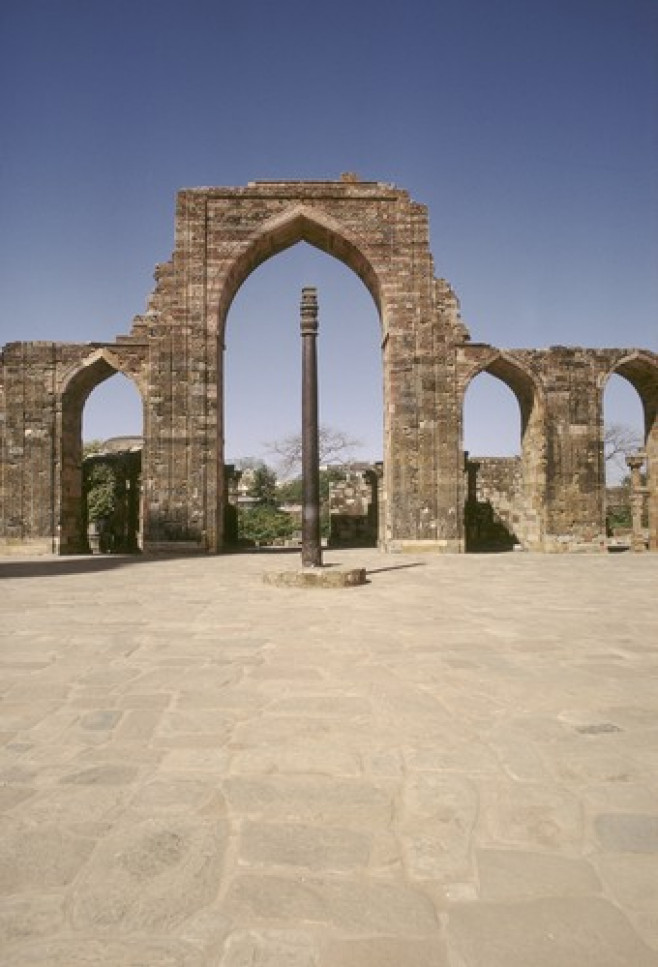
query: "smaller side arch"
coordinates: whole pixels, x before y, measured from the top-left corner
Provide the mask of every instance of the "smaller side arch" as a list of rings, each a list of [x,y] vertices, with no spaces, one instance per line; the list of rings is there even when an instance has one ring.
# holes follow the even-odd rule
[[[85,404],[93,389],[120,372],[134,383],[145,407],[142,381],[123,364],[119,356],[107,347],[99,347],[65,370],[59,381],[56,427],[57,443],[57,464],[59,471],[56,482],[56,529],[55,544],[60,554],[87,552],[87,543],[83,497],[82,463],[83,459],[82,436],[82,415]]]
[[[644,451],[646,455],[646,495],[648,518],[648,545],[650,550],[658,552],[658,358],[641,351],[631,351],[612,361],[610,366],[600,376],[601,406],[606,384],[612,375],[620,375],[632,385],[638,394],[642,405],[644,418]]]
[[[96,349],[81,360],[66,368],[59,381],[59,393],[62,397],[68,392],[83,393],[84,400],[100,384],[120,372],[135,383],[140,394],[144,398],[145,382],[142,372],[125,363],[118,354],[107,347],[101,347]]]
[[[510,528],[524,546],[533,549],[538,549],[542,546],[545,527],[546,455],[545,418],[545,398],[542,384],[536,375],[528,366],[508,352],[492,349],[467,370],[462,380],[461,407],[463,435],[463,417],[466,394],[471,383],[480,374],[487,373],[497,378],[511,390],[518,402],[521,419],[521,437],[520,480],[514,486],[511,509],[508,513]],[[477,466],[469,464],[467,468],[469,477],[469,488],[465,503],[472,502],[476,499],[477,483]]]

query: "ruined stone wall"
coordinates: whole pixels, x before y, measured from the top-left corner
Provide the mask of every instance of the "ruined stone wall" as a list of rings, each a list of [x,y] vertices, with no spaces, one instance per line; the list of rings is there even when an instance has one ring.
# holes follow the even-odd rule
[[[177,199],[175,249],[170,261],[156,268],[156,284],[145,313],[135,318],[130,332],[106,344],[11,343],[0,353],[0,550],[18,547],[69,553],[84,547],[80,431],[83,405],[94,387],[119,370],[134,380],[144,400],[144,549],[183,548],[211,552],[221,549],[227,499],[224,469],[223,364],[224,332],[230,305],[241,284],[260,263],[302,240],[343,261],[363,280],[375,302],[381,319],[385,442],[383,475],[379,483],[380,545],[387,550],[464,550],[463,397],[472,378],[485,370],[508,384],[520,403],[522,429],[520,505],[526,546],[536,550],[601,550],[605,539],[602,419],[602,395],[608,375],[618,372],[636,386],[645,410],[650,546],[658,550],[658,354],[642,350],[553,347],[545,350],[506,350],[470,342],[449,283],[434,276],[426,208],[392,185],[346,179],[335,182],[256,182],[241,188],[202,188],[181,190]]]
[[[158,284],[150,306],[151,364],[149,396],[159,400],[150,406],[151,426],[146,484],[149,515],[146,538],[156,543],[166,527],[176,526],[211,550],[222,545],[223,508],[226,501],[223,480],[223,343],[227,312],[240,285],[261,262],[299,241],[306,241],[349,265],[369,289],[381,315],[385,398],[385,499],[383,540],[391,549],[420,543],[455,550],[460,538],[454,507],[458,484],[454,421],[441,419],[443,390],[449,380],[450,354],[445,350],[451,340],[464,337],[455,301],[447,285],[436,282],[428,244],[427,209],[410,201],[407,193],[379,182],[255,183],[240,189],[189,189],[178,194],[176,248],[171,262],[159,269]]]
[[[524,536],[522,465],[520,457],[491,457],[469,456],[466,465],[466,472],[472,479],[465,508],[465,521],[468,533],[469,511],[473,517],[484,508],[490,510],[492,521],[507,531],[511,541],[524,544]]]
[[[603,438],[603,393],[607,379],[614,372],[621,374],[635,386],[644,404],[650,482],[649,488],[654,509],[650,514],[651,546],[657,548],[658,432],[658,355],[635,349],[589,349],[557,346],[544,350],[502,350],[483,344],[466,344],[457,348],[457,395],[462,402],[471,379],[481,372],[487,372],[505,382],[515,394],[520,405],[522,430],[521,452],[523,507],[527,545],[532,548],[549,551],[578,550],[598,551],[605,548],[605,484]]]
[[[94,387],[121,369],[138,382],[145,365],[144,347],[131,342],[124,345],[108,344],[67,344],[51,342],[27,342],[7,344],[0,354],[0,383],[3,403],[0,440],[0,552],[69,553],[81,552],[86,547],[82,503],[82,471],[81,426],[83,405]]]
[[[378,514],[377,476],[375,471],[353,471],[347,470],[345,479],[331,483],[329,494],[330,527],[329,546],[376,546],[378,537]]]

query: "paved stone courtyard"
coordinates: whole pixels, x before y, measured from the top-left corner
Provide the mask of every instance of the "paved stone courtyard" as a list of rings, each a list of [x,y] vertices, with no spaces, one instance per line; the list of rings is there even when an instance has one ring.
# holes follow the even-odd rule
[[[345,590],[278,588],[262,583],[263,571],[297,566],[297,555],[269,554],[179,559],[83,558],[3,559],[0,563],[2,761],[0,867],[2,962],[9,967],[216,967],[644,967],[658,962],[658,555],[558,556],[524,554],[430,557],[383,556],[374,551],[329,552],[327,561],[369,568],[369,585]]]

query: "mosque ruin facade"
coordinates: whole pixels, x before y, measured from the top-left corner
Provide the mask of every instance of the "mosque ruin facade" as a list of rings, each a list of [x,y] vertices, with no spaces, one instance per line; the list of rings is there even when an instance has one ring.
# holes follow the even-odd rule
[[[396,186],[344,176],[337,182],[254,182],[244,187],[184,189],[177,195],[175,249],[170,262],[156,266],[154,287],[145,313],[134,318],[130,332],[104,343],[11,342],[0,351],[0,552],[75,554],[88,550],[84,518],[81,427],[84,402],[95,387],[119,371],[134,381],[143,401],[144,424],[141,478],[141,547],[148,552],[182,549],[215,554],[223,549],[228,490],[224,450],[224,334],[228,310],[241,285],[261,263],[302,240],[339,259],[359,276],[375,301],[381,324],[384,459],[378,484],[379,546],[386,551],[462,552],[468,544],[466,507],[474,492],[474,475],[509,476],[509,467],[470,467],[463,450],[463,400],[470,382],[483,371],[501,379],[517,397],[521,414],[522,446],[507,488],[512,495],[511,517],[519,546],[541,552],[606,549],[603,399],[604,386],[612,373],[625,377],[639,393],[645,417],[645,483],[649,550],[658,550],[658,354],[642,348],[592,348],[504,349],[471,341],[449,282],[436,276],[429,245],[428,210]]]

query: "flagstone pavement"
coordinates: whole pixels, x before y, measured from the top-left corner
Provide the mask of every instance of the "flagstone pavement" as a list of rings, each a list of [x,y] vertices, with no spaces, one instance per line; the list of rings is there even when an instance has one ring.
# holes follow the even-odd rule
[[[0,960],[8,967],[551,967],[658,967],[658,555],[547,556],[524,554],[414,557],[353,550],[326,554],[327,562],[369,569],[366,586],[335,590],[269,586],[261,578],[265,571],[298,567],[298,555],[269,553],[204,558],[5,558],[0,561],[0,818]]]

